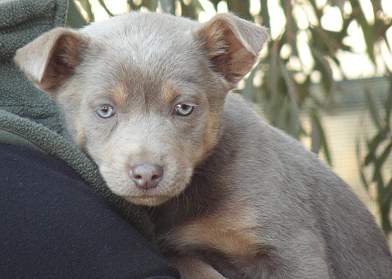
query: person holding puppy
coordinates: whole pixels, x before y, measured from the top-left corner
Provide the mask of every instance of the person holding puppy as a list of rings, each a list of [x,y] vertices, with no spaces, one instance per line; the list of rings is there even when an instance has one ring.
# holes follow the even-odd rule
[[[100,177],[95,165],[67,139],[67,134],[63,126],[61,117],[54,103],[41,92],[32,87],[17,69],[12,60],[16,50],[49,29],[63,25],[68,1],[60,0],[13,0],[0,2],[0,279],[24,278],[29,279],[54,278],[58,279],[85,278],[174,279],[179,278],[177,271],[173,269],[146,238],[151,234],[148,228],[149,221],[138,209],[127,203],[123,203],[109,191]]]

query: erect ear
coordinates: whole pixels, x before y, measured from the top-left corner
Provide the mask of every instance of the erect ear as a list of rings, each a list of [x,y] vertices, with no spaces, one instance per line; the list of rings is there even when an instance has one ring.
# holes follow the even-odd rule
[[[71,29],[63,28],[57,28],[43,34],[22,48],[18,49],[14,58],[15,62],[28,78],[33,81],[36,86],[42,90],[52,94],[56,91],[56,89],[64,83],[64,81],[72,75],[76,66],[80,64],[82,51],[88,46],[88,40],[78,32]]]
[[[216,72],[222,75],[224,79],[228,82],[231,87],[235,86],[252,68],[256,61],[264,43],[268,40],[269,36],[266,28],[257,25],[242,19],[229,13],[218,14],[194,32],[195,37],[201,44],[202,48],[206,50],[211,67]]]

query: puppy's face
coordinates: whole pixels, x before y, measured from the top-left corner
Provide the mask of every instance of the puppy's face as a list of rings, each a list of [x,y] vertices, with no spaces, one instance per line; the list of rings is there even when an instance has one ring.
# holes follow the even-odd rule
[[[79,31],[59,28],[46,33],[17,52],[15,61],[37,87],[53,96],[62,109],[66,119],[67,126],[74,139],[97,163],[104,178],[112,191],[133,203],[152,206],[158,205],[181,193],[189,182],[194,168],[203,160],[217,143],[225,95],[252,67],[263,44],[267,38],[266,30],[229,14],[218,15],[206,24],[201,24],[188,20],[167,15],[130,13],[105,22],[93,24]]]

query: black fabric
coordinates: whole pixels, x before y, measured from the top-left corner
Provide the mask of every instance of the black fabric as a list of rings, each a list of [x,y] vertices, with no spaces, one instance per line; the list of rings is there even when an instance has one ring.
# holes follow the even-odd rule
[[[66,279],[79,278],[115,278],[140,279],[144,278],[165,279],[178,278],[177,272],[168,267],[166,263],[136,231],[131,225],[123,220],[110,205],[97,195],[87,186],[62,162],[35,151],[15,146],[2,144],[0,148],[0,279],[27,278],[62,278]]]

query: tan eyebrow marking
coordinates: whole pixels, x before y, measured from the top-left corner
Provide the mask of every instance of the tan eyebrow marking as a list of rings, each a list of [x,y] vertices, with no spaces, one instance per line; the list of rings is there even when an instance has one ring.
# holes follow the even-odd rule
[[[111,95],[113,99],[113,100],[117,106],[126,106],[128,98],[128,93],[125,86],[121,83],[122,84],[117,85],[112,91]]]
[[[173,86],[168,83],[167,83],[163,86],[162,93],[162,98],[165,103],[169,104],[179,95],[177,91],[173,88]]]

